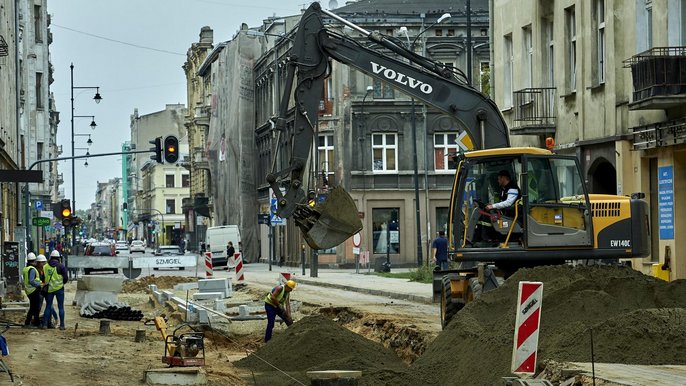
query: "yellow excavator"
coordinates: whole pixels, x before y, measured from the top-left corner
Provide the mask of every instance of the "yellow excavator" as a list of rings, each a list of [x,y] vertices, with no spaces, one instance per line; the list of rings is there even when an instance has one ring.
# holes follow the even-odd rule
[[[363,228],[355,204],[347,192],[338,186],[321,204],[309,205],[313,192],[304,193],[303,178],[317,123],[320,98],[333,59],[384,82],[442,112],[456,121],[463,151],[454,158],[456,173],[451,196],[448,236],[451,260],[459,263],[460,269],[435,272],[434,292],[441,305],[441,319],[444,327],[462,306],[485,291],[492,290],[519,268],[550,264],[561,264],[569,261],[610,260],[647,256],[650,250],[647,203],[639,192],[631,197],[588,194],[576,157],[558,155],[544,149],[510,147],[508,129],[495,102],[470,86],[460,71],[406,49],[396,38],[366,30],[313,3],[302,16],[289,57],[286,85],[276,126],[280,133],[290,132],[292,148],[290,167],[266,176],[278,200],[278,216],[294,219],[311,248],[320,249],[336,246]],[[500,190],[497,175],[505,171],[520,188],[515,205],[507,211],[487,210],[487,203],[497,202]],[[361,34],[378,48],[374,50],[324,25],[323,18],[335,20]],[[293,127],[286,129],[290,95],[295,99]],[[279,188],[285,185],[284,195]]]

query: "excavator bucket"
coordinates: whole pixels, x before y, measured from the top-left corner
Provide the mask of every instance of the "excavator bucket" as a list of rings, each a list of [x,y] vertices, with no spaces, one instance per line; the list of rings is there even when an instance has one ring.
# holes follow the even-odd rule
[[[357,208],[352,198],[340,185],[331,191],[324,202],[311,207],[303,204],[298,206],[294,215],[295,223],[301,230],[308,245],[314,249],[326,249],[334,247],[345,241],[363,228],[362,223],[359,217]]]

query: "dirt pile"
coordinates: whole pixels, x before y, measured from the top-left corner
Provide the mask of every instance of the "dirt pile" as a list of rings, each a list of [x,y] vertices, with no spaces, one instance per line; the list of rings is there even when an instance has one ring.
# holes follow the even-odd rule
[[[175,276],[158,276],[153,275],[142,277],[136,280],[128,280],[123,284],[121,292],[126,293],[144,292],[147,291],[149,285],[154,284],[160,289],[169,289],[180,283],[196,282],[198,278]]]
[[[437,337],[424,354],[409,369],[428,384],[455,385],[492,385],[501,383],[501,377],[510,375],[510,368],[518,286],[519,281],[544,281],[538,365],[541,369],[544,360],[589,362],[590,358],[590,330],[593,329],[595,361],[634,364],[686,364],[686,344],[681,336],[686,327],[686,280],[667,283],[624,267],[597,266],[587,267],[554,266],[520,270],[495,291],[487,293],[458,312],[449,326]]]
[[[422,384],[417,380],[408,382],[406,372],[407,368],[391,350],[352,332],[323,316],[311,316],[298,321],[289,328],[277,335],[267,344],[258,349],[254,354],[235,363],[237,367],[247,368],[255,372],[259,384],[276,384],[281,385],[290,384],[287,379],[281,372],[275,371],[271,364],[286,372],[292,377],[305,384],[310,384],[305,371],[320,370],[363,370],[363,377],[360,382],[361,385],[372,385],[385,384],[392,381],[401,385]],[[397,378],[404,379],[399,384]]]

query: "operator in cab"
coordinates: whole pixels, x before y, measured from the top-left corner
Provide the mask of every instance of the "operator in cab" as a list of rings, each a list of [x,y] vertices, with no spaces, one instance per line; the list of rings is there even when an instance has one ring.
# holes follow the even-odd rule
[[[500,170],[497,175],[497,179],[498,183],[501,188],[500,194],[499,196],[500,202],[496,203],[490,203],[486,206],[486,210],[500,210],[505,216],[514,217],[514,206],[516,202],[521,196],[521,191],[514,180],[513,180],[509,171],[505,170]]]

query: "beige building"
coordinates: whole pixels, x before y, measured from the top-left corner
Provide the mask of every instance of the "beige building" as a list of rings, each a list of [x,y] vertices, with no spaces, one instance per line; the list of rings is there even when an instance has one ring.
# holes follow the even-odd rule
[[[149,243],[153,245],[178,245],[179,240],[185,237],[185,221],[182,209],[182,200],[188,196],[190,181],[188,171],[177,164],[159,164],[151,160],[145,164],[141,170],[141,176],[143,183],[143,190],[138,197],[140,212],[139,217],[145,223],[150,224],[144,232]],[[188,154],[188,145],[180,143],[180,154]]]
[[[683,49],[686,44],[686,0],[651,1],[587,0],[540,1],[532,0],[491,0],[493,77],[491,93],[509,125],[513,145],[551,146],[555,153],[577,155],[589,192],[627,195],[643,191],[651,209],[652,257],[631,261],[634,268],[648,273],[655,262],[670,268],[671,279],[686,278],[686,238],[679,237],[686,226],[686,190],[680,186],[686,183],[686,158],[684,151],[686,120],[684,105],[686,62]]]

